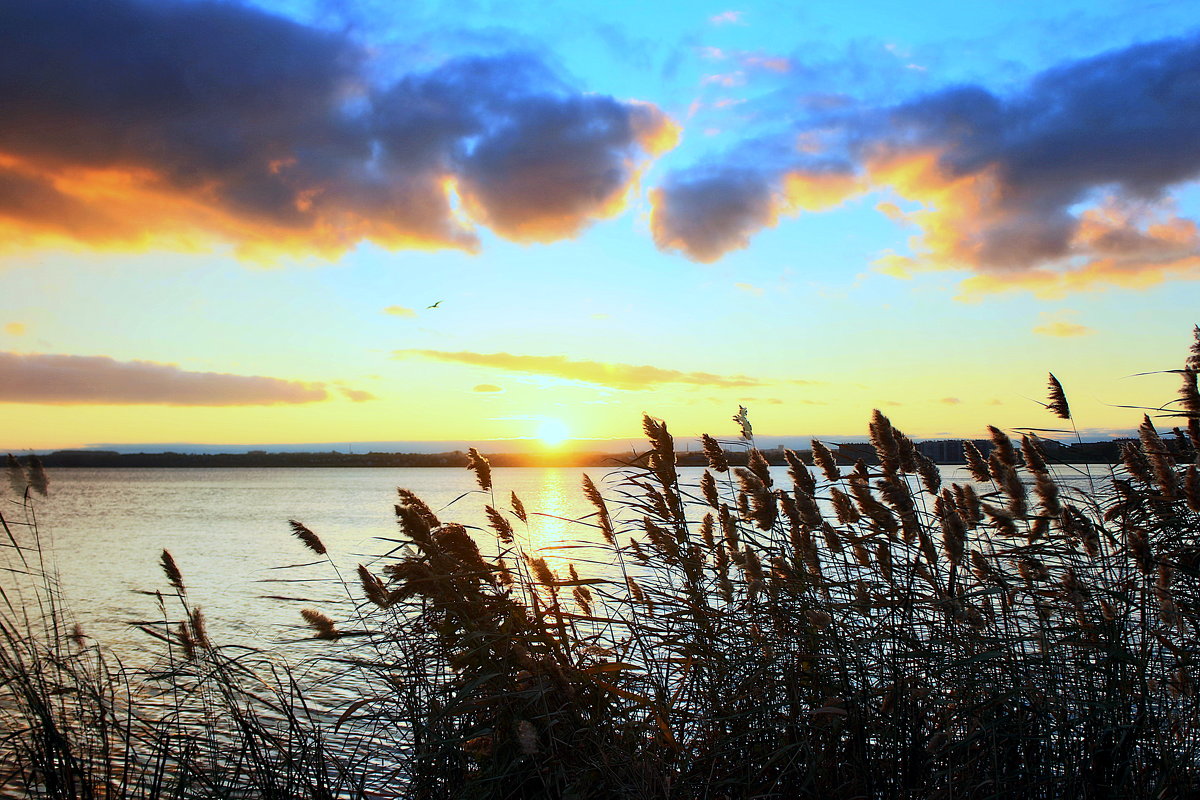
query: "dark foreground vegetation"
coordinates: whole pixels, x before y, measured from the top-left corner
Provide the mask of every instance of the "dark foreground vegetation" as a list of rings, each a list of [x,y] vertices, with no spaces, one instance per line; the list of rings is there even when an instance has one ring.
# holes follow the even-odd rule
[[[163,622],[143,626],[163,649],[154,669],[125,668],[68,623],[26,499],[4,527],[12,579],[0,601],[0,780],[11,795],[65,798],[249,797],[576,798],[1190,798],[1200,783],[1200,724],[1195,687],[1200,668],[1200,408],[1200,328],[1176,399],[1156,411],[1180,427],[1169,447],[1147,416],[1119,464],[1076,491],[1063,486],[1037,438],[992,430],[989,458],[967,447],[972,483],[950,484],[881,413],[869,425],[879,465],[839,466],[820,442],[813,445],[814,469],[791,457],[788,485],[777,485],[752,446],[745,467],[730,467],[720,445],[706,438],[709,467],[696,485],[680,483],[672,440],[663,422],[644,420],[651,448],[607,487],[582,479],[594,509],[575,548],[525,552],[525,528],[538,522],[515,497],[497,491],[484,458],[470,455],[491,530],[467,530],[401,489],[396,510],[400,533],[377,559],[343,582],[318,533],[293,520],[291,532],[347,586],[347,604],[302,612],[311,634],[325,642],[325,670],[357,687],[357,698],[325,713],[294,667],[210,640],[201,611],[189,605],[181,570],[164,551]],[[1052,378],[1049,410],[1069,420],[1066,398]]]

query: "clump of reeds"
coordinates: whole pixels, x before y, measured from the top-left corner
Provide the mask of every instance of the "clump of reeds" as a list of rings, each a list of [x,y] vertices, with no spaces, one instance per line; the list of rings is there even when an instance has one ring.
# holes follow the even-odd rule
[[[358,566],[348,605],[302,612],[311,636],[327,641],[362,693],[340,713],[333,731],[359,733],[372,743],[371,757],[320,762],[356,788],[416,798],[1045,798],[1189,798],[1200,783],[1200,476],[1200,396],[1195,392],[1199,328],[1174,413],[1188,424],[1168,440],[1148,416],[1110,475],[1081,490],[1064,482],[1042,439],[989,428],[986,446],[965,445],[968,480],[948,480],[886,416],[876,411],[868,425],[875,458],[846,465],[825,443],[812,442],[813,469],[796,453],[786,452],[787,478],[772,470],[754,444],[746,409],[735,415],[745,466],[736,468],[715,438],[702,440],[709,467],[695,474],[680,469],[667,424],[645,417],[649,448],[599,483],[585,476],[582,489],[594,512],[579,521],[586,560],[564,566],[529,548],[523,531],[536,521],[515,495],[501,508],[486,458],[472,450],[469,461],[483,496],[485,528],[447,522],[409,491],[394,508],[401,535],[379,559]],[[163,638],[184,648],[184,663],[215,665],[192,685],[217,697],[237,683],[190,610]],[[294,763],[302,754],[250,724],[267,763]],[[1064,387],[1051,375],[1049,411],[1071,417]],[[317,534],[293,522],[293,531],[308,549],[330,558]],[[292,728],[298,742],[319,742],[325,729],[306,720]],[[163,554],[168,579],[187,610],[179,568]]]

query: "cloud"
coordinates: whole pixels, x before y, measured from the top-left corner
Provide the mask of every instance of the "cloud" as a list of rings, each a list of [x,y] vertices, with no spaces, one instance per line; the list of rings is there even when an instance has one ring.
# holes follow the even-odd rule
[[[386,314],[402,318],[413,318],[417,317],[417,313],[415,310],[397,305],[392,305],[383,309],[383,313]]]
[[[838,205],[858,189],[857,179],[838,165],[827,163],[774,174],[754,166],[736,165],[704,165],[668,176],[661,186],[651,190],[651,230],[657,246],[663,250],[679,250],[694,261],[713,263],[730,251],[748,247],[752,235],[765,227],[773,227],[783,214],[822,210]]]
[[[709,17],[709,22],[714,25],[720,26],[727,25],[742,25],[746,24],[743,20],[744,12],[740,11],[728,10]]]
[[[1066,317],[1074,316],[1076,312],[1067,310],[1054,313],[1041,313],[1042,323],[1033,327],[1032,332],[1039,335],[1060,338],[1079,337],[1089,335],[1095,332],[1093,328],[1069,321]]]
[[[762,288],[749,283],[741,282],[734,283],[734,285],[737,290],[756,296],[763,296],[766,291]]]
[[[356,403],[367,402],[378,399],[375,395],[367,391],[343,387],[340,387],[339,390],[346,398]]]
[[[562,356],[537,356],[500,353],[451,352],[431,350],[412,349],[393,351],[396,357],[417,357],[452,363],[458,363],[522,373],[541,375],[595,384],[623,390],[638,390],[649,389],[662,384],[685,384],[726,388],[764,385],[763,381],[742,375],[724,376],[701,372],[685,372],[649,366],[579,360],[570,360]]]
[[[62,404],[143,404],[185,406],[230,406],[300,404],[328,400],[328,393],[323,384],[292,381],[269,377],[186,371],[174,365],[143,361],[118,361],[106,356],[86,356],[0,352],[0,402]],[[344,390],[359,396],[368,394]]]
[[[948,405],[958,405],[962,403],[962,399],[955,397],[946,397],[939,400],[940,403]]]
[[[516,241],[542,241],[574,235],[595,220],[618,213],[645,162],[674,144],[678,130],[656,106],[576,90],[527,53],[455,59],[383,84],[371,79],[370,51],[345,34],[317,30],[241,4],[171,0],[10,0],[0,7],[0,105],[6,112],[0,131],[0,232],[11,247],[75,241],[118,250],[159,246],[192,249],[232,242],[245,255],[268,257],[291,250],[336,255],[366,239],[386,247],[479,248],[478,225]]]
[[[967,295],[1021,286],[1048,295],[1102,284],[1145,286],[1170,277],[1200,277],[1200,234],[1195,221],[1179,216],[1171,192],[1200,178],[1200,81],[1200,35],[1143,44],[1062,65],[1039,74],[1020,90],[1003,96],[976,85],[954,86],[893,106],[825,105],[795,108],[787,136],[748,142],[723,154],[669,174],[653,193],[652,229],[658,246],[706,262],[746,245],[754,234],[786,215],[827,208],[850,197],[872,191],[886,194],[880,211],[915,228],[910,254],[885,256],[877,266],[894,274],[933,269],[967,269],[975,274],[963,287]],[[825,202],[795,202],[796,193]]]
[[[479,384],[473,387],[472,391],[479,393],[498,393],[503,392],[502,387],[492,384]]]
[[[12,336],[21,336],[25,335],[27,331],[27,327],[24,323],[16,322],[9,322],[4,325],[4,332]]]

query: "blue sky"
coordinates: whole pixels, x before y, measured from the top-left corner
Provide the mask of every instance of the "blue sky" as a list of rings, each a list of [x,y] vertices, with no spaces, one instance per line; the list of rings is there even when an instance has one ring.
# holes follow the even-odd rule
[[[82,0],[18,1],[0,12],[0,99],[14,111],[0,129],[0,443],[18,450],[119,442],[275,443],[533,437],[552,420],[582,439],[635,436],[642,412],[664,418],[678,433],[722,432],[741,403],[764,434],[841,436],[859,433],[875,406],[917,437],[977,435],[985,424],[1042,427],[1045,372],[1054,370],[1071,394],[1079,428],[1099,434],[1133,428],[1139,418],[1120,404],[1161,404],[1173,394],[1170,380],[1126,376],[1176,366],[1192,337],[1199,275],[1200,17],[1187,3],[743,3],[313,3],[225,4],[115,0],[101,18]]]

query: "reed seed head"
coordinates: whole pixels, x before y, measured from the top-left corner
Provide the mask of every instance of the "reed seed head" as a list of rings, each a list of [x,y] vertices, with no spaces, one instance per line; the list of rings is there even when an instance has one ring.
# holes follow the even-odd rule
[[[1048,471],[1047,463],[1039,441],[1036,436],[1031,436],[1023,434],[1021,448],[1023,458],[1027,469],[1037,473],[1042,473]]]
[[[309,549],[315,553],[322,556],[327,554],[326,548],[319,537],[311,530],[297,520],[291,519],[289,522],[293,534]]]
[[[732,421],[738,424],[741,438],[746,441],[753,441],[753,431],[752,426],[748,419],[748,410],[746,407],[739,405],[738,412],[732,417]]]
[[[596,510],[597,521],[604,539],[612,547],[616,547],[615,533],[605,500],[589,476],[584,474],[582,480],[582,487],[585,496]]]
[[[496,533],[499,539],[505,543],[511,543],[514,538],[514,532],[511,523],[504,517],[502,513],[490,505],[485,505],[485,513],[489,521],[489,524]]]
[[[173,557],[168,550],[164,549],[160,557],[160,562],[169,583],[181,594],[185,594],[186,592],[181,573]]]
[[[816,483],[811,473],[798,454],[791,450],[785,449],[784,454],[788,467],[788,474],[792,481],[795,490],[811,495],[816,492]]]
[[[526,510],[522,502],[514,492],[511,492],[511,506],[514,514],[523,524],[528,522]]]
[[[356,568],[365,597],[371,602],[380,608],[385,609],[391,605],[391,599],[388,591],[381,580],[369,571],[366,566],[359,564]]]
[[[700,487],[702,495],[709,506],[713,508],[719,508],[720,504],[720,500],[714,477],[711,473],[705,470],[702,475],[700,481]]]
[[[814,463],[821,471],[828,481],[835,482],[841,479],[841,474],[837,466],[835,457],[826,445],[818,440],[814,439],[811,442],[811,449]]]
[[[708,434],[703,434],[701,438],[703,449],[710,468],[717,472],[722,473],[728,471],[729,465],[727,457],[721,446],[713,437]]]
[[[964,441],[964,455],[967,468],[970,473],[975,480],[982,483],[990,482],[991,478],[987,463],[984,459],[977,446],[972,441]]]
[[[192,611],[190,615],[190,621],[191,629],[196,645],[207,650],[211,645],[208,635],[207,630],[206,618],[201,608],[197,606]]]
[[[492,489],[492,481],[490,464],[484,456],[478,452],[477,448],[470,447],[467,455],[468,461],[467,468],[475,473],[476,479],[481,490],[487,492]]]
[[[339,638],[341,634],[336,629],[334,621],[326,615],[313,609],[306,609],[300,611],[302,617],[309,626],[315,631],[314,638],[327,640],[331,640]]]
[[[1060,419],[1069,420],[1071,416],[1067,399],[1065,393],[1061,384],[1051,372],[1048,376],[1048,396],[1049,402],[1045,405],[1048,410]]]
[[[43,461],[36,455],[30,455],[28,459],[28,480],[30,488],[43,496],[48,496],[48,491],[49,480],[44,468]]]

